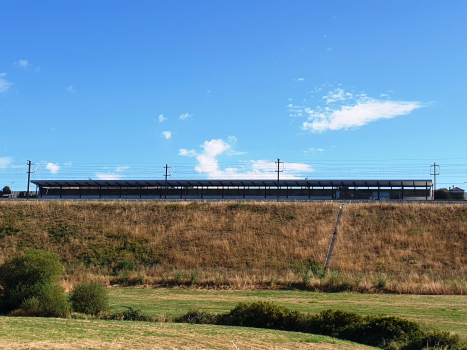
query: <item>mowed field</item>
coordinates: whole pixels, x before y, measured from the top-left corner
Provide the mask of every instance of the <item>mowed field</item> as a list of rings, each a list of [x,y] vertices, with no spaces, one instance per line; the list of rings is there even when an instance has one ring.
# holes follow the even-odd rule
[[[0,348],[5,349],[235,349],[233,343],[241,349],[363,349],[368,347],[327,337],[301,333],[237,327],[180,324],[165,322],[192,309],[204,310],[216,313],[227,312],[239,302],[264,300],[277,303],[293,310],[316,313],[329,308],[351,311],[364,315],[384,314],[399,316],[421,322],[430,327],[457,332],[463,339],[467,339],[467,301],[465,296],[437,296],[370,294],[346,293],[320,293],[304,291],[270,291],[204,290],[173,288],[161,288],[155,289],[138,287],[110,288],[111,304],[114,310],[129,307],[141,309],[152,315],[157,315],[162,322],[153,323],[120,321],[33,318],[21,317],[0,317]]]
[[[168,289],[162,288],[155,289],[145,288],[117,288],[110,289],[113,308],[119,309],[128,306],[144,310],[148,314],[161,316],[165,320],[181,315],[192,309],[208,311],[214,313],[223,313],[233,308],[238,302],[268,301],[302,312],[318,313],[327,309],[339,309],[365,315],[375,315],[382,314],[401,317],[422,323],[427,326],[458,333],[462,338],[467,340],[467,297],[456,295],[441,296],[437,295],[366,294],[356,293],[324,293],[304,291],[291,291],[277,290],[273,291],[259,290],[244,291],[232,290],[201,290],[172,288]]]
[[[0,349],[32,349],[37,350],[60,349],[128,349],[148,350],[153,349],[226,349],[235,350],[236,346],[242,349],[283,349],[350,350],[375,349],[363,345],[323,336],[281,331],[235,327],[165,323],[89,320],[32,318],[24,317],[0,317]]]
[[[467,294],[467,206],[458,204],[449,205],[380,203],[376,204],[352,204],[345,207],[341,220],[340,231],[330,266],[332,272],[323,277],[310,268],[324,263],[331,239],[339,203],[236,203],[86,202],[0,202],[0,261],[30,248],[41,249],[59,254],[67,270],[63,283],[68,289],[79,280],[98,280],[106,284],[147,284],[163,286],[180,285],[230,289],[299,288],[310,290],[376,292],[424,294]]]

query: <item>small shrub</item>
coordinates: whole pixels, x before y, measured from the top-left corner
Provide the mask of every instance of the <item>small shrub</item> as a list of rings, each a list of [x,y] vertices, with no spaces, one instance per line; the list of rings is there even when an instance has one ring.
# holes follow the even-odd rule
[[[299,317],[299,313],[290,311],[288,308],[268,302],[257,302],[253,303],[240,303],[227,314],[220,316],[219,320],[222,324],[247,327],[264,328],[268,328],[284,330],[291,330],[295,328],[294,325]]]
[[[146,275],[143,273],[142,273],[138,275],[136,283],[139,285],[143,285],[145,283],[146,279]]]
[[[419,334],[411,340],[405,345],[401,347],[401,350],[438,349],[461,349],[463,350],[467,348],[461,346],[459,337],[457,334],[453,334],[453,335],[448,332],[436,330],[426,332]]]
[[[310,333],[327,335],[337,337],[341,329],[360,322],[362,321],[362,316],[355,313],[338,310],[333,310],[329,309],[321,312],[320,314],[314,315],[309,316],[306,322],[305,327],[305,331]]]
[[[71,302],[73,310],[80,313],[95,315],[108,310],[108,295],[107,290],[104,286],[97,282],[80,282],[70,293],[69,298]]]
[[[387,284],[387,281],[385,276],[381,274],[379,274],[378,278],[376,283],[379,288],[385,288]]]
[[[59,286],[50,285],[46,285],[41,291],[38,296],[39,304],[42,317],[67,317],[70,313],[71,309],[65,293],[63,287]]]
[[[40,250],[27,250],[24,255],[12,258],[5,261],[0,267],[0,284],[3,288],[0,293],[0,307],[3,312],[7,312],[19,308],[23,301],[35,296],[38,296],[41,291],[48,286],[53,286],[57,285],[62,271],[62,264],[58,255]]]
[[[67,317],[70,313],[70,306],[69,304],[63,288],[61,286],[45,285],[36,294],[36,295],[24,300],[21,304],[20,309],[12,313],[12,315],[19,316],[57,317]]]
[[[381,315],[379,316],[368,316],[361,319],[361,321],[348,326],[339,331],[338,338],[349,340],[368,345],[382,347],[391,342],[401,343],[405,343],[414,337],[420,336],[424,333],[416,322],[403,319],[398,317],[386,316]]]
[[[117,283],[125,284],[129,284],[130,280],[130,276],[128,272],[124,271],[125,272],[120,273],[117,279],[116,280]]]
[[[191,275],[190,286],[194,286],[196,282],[197,275],[196,270],[193,270],[191,273]]]
[[[104,319],[112,320],[135,321],[151,322],[155,322],[156,320],[155,318],[138,309],[134,309],[130,307],[124,307],[128,310],[123,311],[119,311],[109,314],[103,316]]]
[[[186,314],[181,316],[174,319],[174,322],[186,323],[197,324],[217,324],[219,317],[220,316],[204,311],[191,310],[186,313]]]
[[[180,270],[175,273],[175,278],[177,285],[181,285],[182,283],[182,273]]]
[[[119,263],[117,266],[118,269],[125,270],[133,270],[134,268],[134,263],[132,261],[124,260],[120,262]]]

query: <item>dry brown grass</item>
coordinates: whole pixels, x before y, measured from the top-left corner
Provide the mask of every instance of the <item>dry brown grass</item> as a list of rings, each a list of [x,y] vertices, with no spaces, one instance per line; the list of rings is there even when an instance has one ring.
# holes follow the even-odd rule
[[[139,283],[169,285],[181,284],[208,287],[245,289],[260,287],[264,288],[303,287],[319,290],[345,290],[426,294],[466,294],[467,230],[467,205],[393,204],[354,204],[346,206],[341,220],[340,231],[330,267],[335,271],[323,277],[304,272],[311,261],[324,262],[329,245],[339,204],[322,203],[256,203],[236,205],[229,203],[196,203],[164,204],[159,203],[89,202],[1,202],[0,207],[0,260],[33,247],[58,253],[66,264],[67,270],[63,283],[68,290],[79,280],[99,280],[104,283]],[[122,261],[135,265],[133,269],[121,271]]]

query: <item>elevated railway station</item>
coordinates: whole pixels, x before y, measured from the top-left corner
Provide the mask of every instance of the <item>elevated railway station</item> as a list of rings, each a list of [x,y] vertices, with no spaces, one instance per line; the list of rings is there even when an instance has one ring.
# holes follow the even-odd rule
[[[79,198],[92,199],[139,199],[245,199],[272,200],[276,199],[317,200],[426,200],[432,199],[433,180],[318,180],[314,179],[298,180],[236,180],[221,179],[217,180],[74,180],[35,180],[31,181],[37,188],[39,198],[60,199],[75,199]]]

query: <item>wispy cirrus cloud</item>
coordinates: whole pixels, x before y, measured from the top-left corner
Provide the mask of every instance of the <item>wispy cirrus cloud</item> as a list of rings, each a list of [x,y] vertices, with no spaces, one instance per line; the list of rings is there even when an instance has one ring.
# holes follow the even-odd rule
[[[162,133],[161,133],[165,139],[170,139],[172,136],[172,132],[168,131],[162,131]]]
[[[187,120],[186,119],[193,116],[193,114],[186,113],[181,115],[180,115],[179,119],[183,120]]]
[[[51,163],[46,163],[48,164],[44,167],[51,172],[49,173],[56,174],[57,174],[61,167],[57,164]]]
[[[295,105],[291,103],[288,105],[290,116],[295,117],[307,116],[307,121],[302,123],[302,129],[314,132],[323,132],[327,130],[336,130],[356,128],[381,119],[388,119],[406,115],[415,110],[424,106],[422,103],[415,101],[391,101],[388,94],[381,94],[379,99],[372,98],[364,93],[350,93],[341,88],[337,88],[330,91],[320,98],[324,105],[312,108],[302,105]],[[315,90],[315,93],[319,93],[322,88]]]
[[[130,168],[129,166],[117,166],[116,169],[117,172],[121,172],[126,170]]]
[[[28,60],[24,59],[19,59],[18,61],[14,62],[14,65],[26,69],[30,67],[30,64]]]
[[[179,155],[191,157],[196,157],[198,163],[195,168],[198,173],[206,175],[211,179],[277,179],[277,166],[274,161],[262,160],[252,160],[245,162],[239,167],[229,167],[223,168],[219,165],[218,156],[232,154],[232,144],[221,139],[213,139],[205,142],[200,146],[202,151],[198,152],[194,150],[180,149]],[[299,178],[303,178],[302,174],[305,174],[314,171],[310,165],[301,163],[285,163],[282,167],[281,178],[288,179]]]
[[[163,122],[168,119],[166,117],[165,118],[163,114],[160,114],[158,118],[159,122]]]
[[[75,93],[77,92],[72,85],[69,86],[65,89],[71,93]]]
[[[13,83],[8,81],[4,78],[7,74],[5,73],[0,73],[0,93],[4,93],[5,92],[13,85],[14,85]]]
[[[100,180],[119,180],[122,176],[121,174],[109,173],[96,173],[96,177]]]
[[[118,180],[122,178],[124,174],[122,174],[124,171],[129,169],[131,167],[127,166],[118,166],[115,168],[115,172],[100,172],[96,173],[96,177],[100,180]]]
[[[9,167],[12,163],[12,157],[0,157],[0,169]]]

